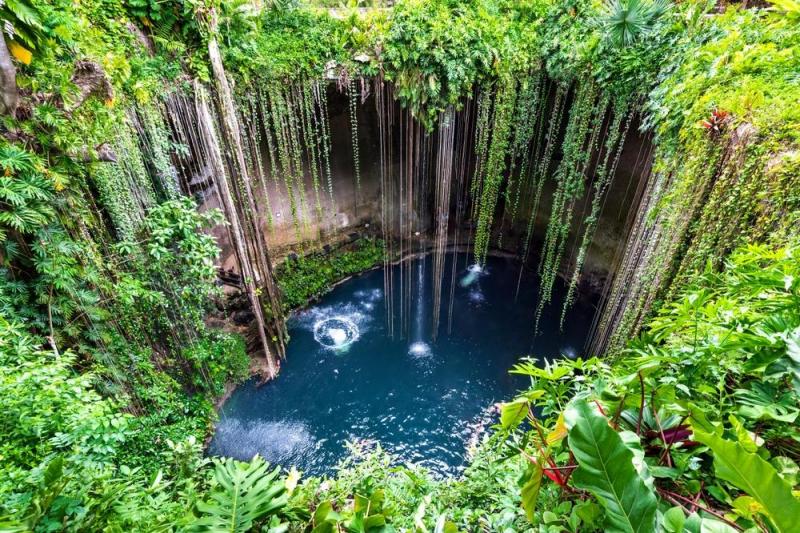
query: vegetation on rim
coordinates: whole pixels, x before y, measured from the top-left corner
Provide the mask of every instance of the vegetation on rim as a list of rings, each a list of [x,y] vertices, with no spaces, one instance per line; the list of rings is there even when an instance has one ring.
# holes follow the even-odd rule
[[[796,233],[800,203],[800,76],[800,7],[790,0],[750,10],[734,6],[712,15],[710,3],[649,0],[402,1],[389,10],[326,9],[292,2],[103,0],[7,0],[0,5],[4,33],[0,43],[0,241],[0,530],[17,531],[685,531],[789,531],[800,521],[798,403],[800,380],[800,248]],[[180,127],[211,80],[210,41],[218,45],[237,112],[250,108],[237,164],[253,181],[216,175],[231,185],[228,221],[234,211],[253,240],[268,223],[241,206],[266,190],[263,179],[280,178],[290,197],[298,233],[321,193],[331,193],[325,80],[337,80],[356,107],[369,78],[391,81],[397,100],[430,132],[441,116],[476,99],[476,175],[468,186],[476,216],[476,256],[483,258],[502,216],[536,217],[516,212],[515,190],[529,190],[535,206],[545,178],[556,185],[542,263],[543,297],[563,264],[565,241],[574,223],[571,204],[589,191],[591,210],[577,257],[585,253],[604,186],[634,113],[655,142],[652,170],[615,283],[609,287],[598,337],[609,357],[537,365],[524,360],[512,371],[531,377],[531,388],[503,404],[499,422],[459,479],[437,480],[415,466],[399,466],[384,451],[355,449],[334,479],[304,478],[298,472],[275,470],[256,457],[249,463],[205,458],[201,448],[223,385],[248,377],[243,339],[205,326],[204,318],[219,297],[214,263],[220,250],[206,229],[224,220],[217,211],[198,211],[181,180],[192,150],[225,152],[235,127],[219,140],[213,124],[201,134]],[[333,278],[362,270],[380,260],[383,244],[372,240],[337,258],[306,257],[285,263],[278,278],[287,309],[320,293]],[[256,295],[267,319],[283,314],[278,296]],[[591,183],[588,168],[598,146],[604,150],[601,178]],[[315,199],[309,203],[302,180],[310,161]],[[248,284],[272,275],[268,256]],[[618,132],[600,141],[607,114]],[[553,147],[562,123],[567,135],[558,155]],[[535,161],[519,158],[539,138]],[[269,145],[270,160],[258,160],[257,144]],[[213,12],[217,29],[203,24]]]

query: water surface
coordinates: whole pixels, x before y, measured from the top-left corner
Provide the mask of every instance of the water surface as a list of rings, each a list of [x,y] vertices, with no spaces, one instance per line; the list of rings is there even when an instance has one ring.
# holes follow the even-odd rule
[[[238,388],[223,406],[209,453],[248,460],[257,453],[272,463],[288,467],[294,465],[307,474],[331,474],[336,464],[347,455],[345,441],[376,442],[406,462],[416,462],[441,474],[457,474],[467,460],[467,448],[494,419],[493,404],[509,399],[527,384],[527,379],[507,373],[520,356],[535,354],[540,358],[579,354],[591,319],[591,305],[579,301],[569,315],[563,334],[558,331],[560,307],[556,304],[542,317],[541,334],[533,341],[533,323],[537,290],[533,273],[525,273],[519,298],[514,302],[519,266],[515,260],[490,257],[483,272],[469,265],[468,254],[449,254],[446,263],[438,340],[431,339],[432,305],[431,256],[416,260],[403,278],[405,300],[400,302],[400,266],[392,267],[395,281],[395,337],[388,336],[382,268],[363,274],[340,285],[311,308],[293,315],[289,322],[290,341],[281,373],[276,379],[258,388],[252,379]],[[449,313],[450,271],[453,258],[457,259],[451,333],[447,334]],[[553,301],[559,301],[565,290],[559,285]],[[406,308],[404,326],[400,320],[400,304]]]

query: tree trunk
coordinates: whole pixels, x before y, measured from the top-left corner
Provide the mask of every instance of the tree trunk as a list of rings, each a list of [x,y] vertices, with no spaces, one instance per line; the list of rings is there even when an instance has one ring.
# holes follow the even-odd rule
[[[2,112],[11,116],[15,116],[19,100],[19,95],[16,80],[16,69],[5,41],[4,36],[0,35],[0,97],[3,107]]]
[[[251,298],[256,298],[254,309],[261,318],[260,328],[263,332],[266,325],[263,318],[263,310],[258,294],[258,281],[266,288],[273,317],[278,349],[282,352],[285,336],[280,299],[274,283],[272,266],[268,246],[260,229],[251,217],[244,217],[244,224],[248,224],[249,228],[244,228],[240,218],[229,186],[226,179],[219,179],[223,190],[219,191],[231,219],[235,219],[236,225],[231,221],[234,238],[240,251],[239,261],[248,291],[253,293]],[[223,133],[236,166],[242,188],[245,212],[256,214],[256,209],[241,138],[240,129],[231,91],[225,71],[216,37],[217,29],[217,13],[212,8],[209,13],[209,33],[208,50],[218,96]],[[266,343],[266,334],[262,332],[269,369],[273,376],[278,369],[272,353]],[[249,233],[255,241],[252,247],[248,247],[245,236]],[[254,251],[255,257],[251,257],[250,250]],[[245,274],[245,267],[249,273]]]
[[[219,143],[214,127],[213,120],[203,88],[198,85],[196,91],[197,114],[208,135],[213,138],[210,144],[209,156],[214,179],[226,218],[230,225],[230,234],[241,273],[242,281],[254,314],[258,331],[265,356],[270,377],[274,377],[277,373],[277,365],[270,348],[266,332],[266,324],[255,278],[249,259],[246,244],[243,239],[244,234],[241,225],[228,183],[227,174]]]

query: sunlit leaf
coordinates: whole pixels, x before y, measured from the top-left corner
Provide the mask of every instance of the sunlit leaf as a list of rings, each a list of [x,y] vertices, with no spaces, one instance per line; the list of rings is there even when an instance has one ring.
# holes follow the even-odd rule
[[[724,439],[716,433],[707,433],[695,427],[694,439],[708,446],[714,454],[714,465],[717,476],[729,482],[749,495],[764,507],[766,514],[780,531],[788,533],[796,530],[796,526],[800,523],[800,501],[792,495],[792,487],[780,477],[774,467],[755,453],[749,453],[738,443]]]
[[[647,487],[634,466],[632,452],[624,443],[619,435],[608,425],[608,421],[595,407],[584,400],[578,400],[571,403],[565,412],[566,425],[569,429],[569,446],[579,465],[571,478],[576,487],[584,489],[592,493],[606,509],[606,531],[644,532],[654,531],[657,502],[654,493]]]

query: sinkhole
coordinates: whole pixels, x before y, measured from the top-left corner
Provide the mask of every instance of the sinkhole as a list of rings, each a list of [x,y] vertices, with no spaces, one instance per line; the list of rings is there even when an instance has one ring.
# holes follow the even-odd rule
[[[404,290],[397,289],[389,300],[384,292],[384,272],[378,268],[343,282],[314,305],[292,315],[288,323],[291,338],[283,368],[277,378],[259,387],[254,379],[238,387],[223,406],[208,453],[248,460],[257,453],[273,464],[296,467],[307,474],[332,474],[337,464],[348,455],[347,442],[370,446],[378,443],[402,462],[419,464],[441,475],[457,475],[468,461],[470,451],[497,417],[495,403],[508,400],[527,385],[526,378],[508,373],[521,356],[535,354],[539,360],[581,353],[594,310],[592,297],[580,297],[560,331],[560,306],[556,304],[545,310],[536,339],[532,327],[537,292],[535,272],[524,270],[520,296],[514,300],[520,268],[518,260],[490,255],[482,271],[471,266],[472,254],[448,253],[445,260],[438,335],[432,335],[433,280],[431,255],[410,259],[408,264],[392,266],[395,282],[403,276]],[[554,300],[560,301],[566,288],[559,281]],[[390,335],[388,308],[391,306],[394,335]]]

